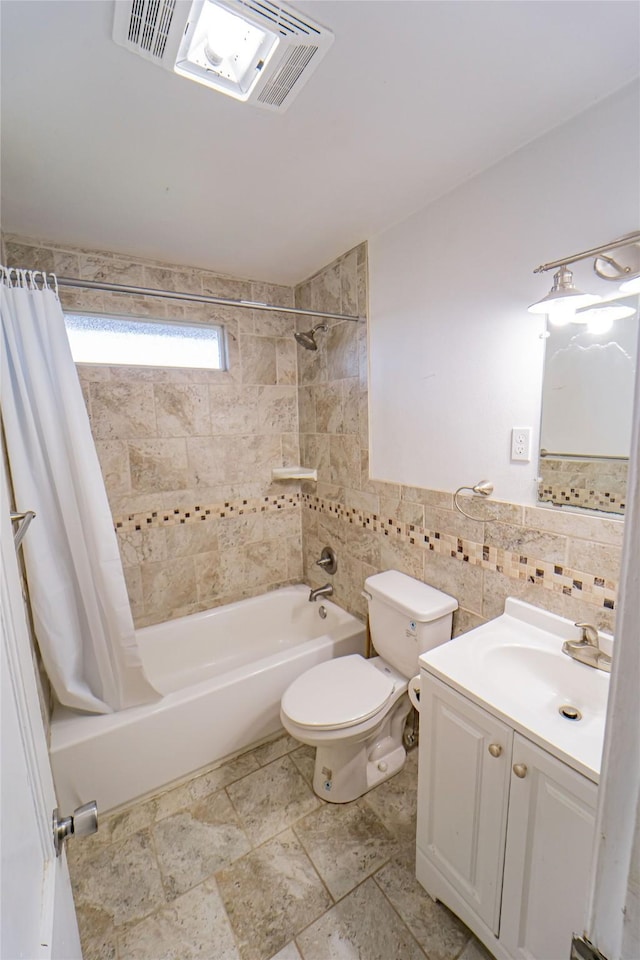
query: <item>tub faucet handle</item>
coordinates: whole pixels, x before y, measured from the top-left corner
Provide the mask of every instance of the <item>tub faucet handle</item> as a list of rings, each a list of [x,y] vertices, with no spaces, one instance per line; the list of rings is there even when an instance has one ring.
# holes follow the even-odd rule
[[[335,574],[337,567],[337,558],[335,552],[332,548],[327,546],[323,548],[320,559],[316,560],[316,565],[320,566],[327,573],[331,575]]]

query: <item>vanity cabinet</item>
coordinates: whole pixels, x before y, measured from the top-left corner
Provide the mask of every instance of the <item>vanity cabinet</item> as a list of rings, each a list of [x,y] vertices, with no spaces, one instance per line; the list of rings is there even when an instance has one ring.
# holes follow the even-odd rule
[[[446,902],[436,881],[441,876],[456,890],[478,917],[497,935],[499,928],[499,915],[506,831],[511,748],[513,733],[509,727],[438,681],[425,682],[424,676],[421,681],[420,708],[421,737],[419,747],[418,844],[429,860],[429,877],[417,876],[432,895]]]
[[[417,853],[417,878],[429,893],[456,913],[499,960],[562,960],[570,956],[572,933],[582,931],[593,842],[597,785],[513,730],[510,726],[423,670],[421,680],[421,728],[419,767]]]
[[[510,956],[519,959],[569,957],[572,933],[583,933],[595,828],[597,786],[592,782],[517,733],[513,740],[512,768],[525,773],[524,778],[512,775],[509,799],[500,937]]]

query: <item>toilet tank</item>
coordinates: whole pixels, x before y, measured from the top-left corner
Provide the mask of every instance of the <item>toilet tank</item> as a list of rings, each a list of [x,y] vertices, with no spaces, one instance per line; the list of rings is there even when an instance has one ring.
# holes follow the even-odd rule
[[[367,578],[365,582],[365,591],[368,602],[370,633],[376,652],[393,667],[409,679],[419,671],[418,657],[423,653],[451,639],[453,611],[458,608],[458,602],[452,597],[414,578],[393,569]]]

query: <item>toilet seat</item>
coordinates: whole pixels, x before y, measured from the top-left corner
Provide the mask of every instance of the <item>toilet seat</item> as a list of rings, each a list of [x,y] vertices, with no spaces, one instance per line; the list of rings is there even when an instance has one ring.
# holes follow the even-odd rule
[[[363,722],[380,712],[393,696],[396,686],[392,678],[379,670],[359,654],[355,654],[324,662],[310,669],[292,683],[284,694],[281,704],[282,712],[298,727],[319,730],[335,730],[347,728]]]

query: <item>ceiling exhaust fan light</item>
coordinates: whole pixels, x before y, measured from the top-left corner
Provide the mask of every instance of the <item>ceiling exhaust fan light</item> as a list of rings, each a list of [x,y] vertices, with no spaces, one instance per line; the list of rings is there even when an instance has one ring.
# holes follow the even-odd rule
[[[189,16],[186,30],[178,51],[175,66],[175,72],[241,100],[247,100],[259,79],[262,70],[276,49],[279,40],[276,34],[251,22],[213,0],[194,0]]]
[[[331,31],[281,0],[114,0],[113,40],[132,53],[173,73],[207,87],[211,91],[228,95],[241,103],[278,113],[286,111],[309,80],[331,48],[334,38]]]

